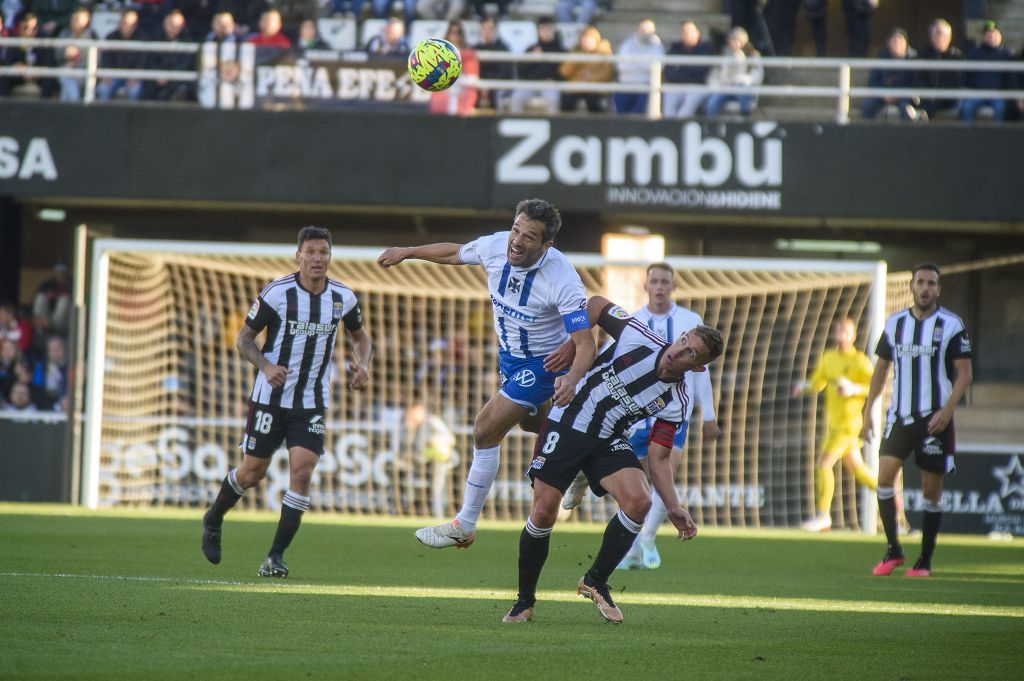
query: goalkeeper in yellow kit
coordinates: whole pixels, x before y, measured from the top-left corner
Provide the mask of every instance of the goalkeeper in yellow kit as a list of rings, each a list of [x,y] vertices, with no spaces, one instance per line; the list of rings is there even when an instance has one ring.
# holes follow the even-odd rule
[[[836,347],[824,352],[817,367],[809,379],[793,388],[793,397],[824,391],[828,426],[828,431],[820,448],[814,472],[816,515],[802,525],[804,529],[817,532],[830,530],[832,524],[830,512],[835,486],[834,465],[841,457],[845,469],[854,475],[858,483],[873,490],[877,489],[877,476],[864,463],[860,450],[860,434],[862,423],[862,412],[873,369],[870,359],[862,352],[854,348],[856,329],[853,319],[845,318],[836,321],[831,328],[831,338]]]

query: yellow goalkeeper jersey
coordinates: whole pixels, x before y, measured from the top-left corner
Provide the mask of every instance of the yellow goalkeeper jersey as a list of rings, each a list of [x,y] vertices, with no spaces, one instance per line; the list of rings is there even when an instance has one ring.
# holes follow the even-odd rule
[[[854,349],[845,352],[835,349],[831,349],[824,352],[817,367],[809,379],[808,391],[817,393],[825,389],[825,403],[830,432],[858,433],[862,424],[862,412],[873,369],[870,359],[861,351]],[[844,379],[854,386],[858,394],[844,397],[838,393],[838,385]]]

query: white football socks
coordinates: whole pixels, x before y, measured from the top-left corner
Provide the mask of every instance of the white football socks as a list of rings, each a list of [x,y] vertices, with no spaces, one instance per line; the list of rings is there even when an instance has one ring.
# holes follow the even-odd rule
[[[652,506],[646,517],[639,539],[648,544],[653,544],[658,529],[667,517],[667,508],[657,492],[652,490]]]
[[[474,532],[485,502],[497,473],[499,465],[500,446],[483,449],[473,448],[473,459],[466,481],[463,506],[456,516],[459,523],[468,534]]]

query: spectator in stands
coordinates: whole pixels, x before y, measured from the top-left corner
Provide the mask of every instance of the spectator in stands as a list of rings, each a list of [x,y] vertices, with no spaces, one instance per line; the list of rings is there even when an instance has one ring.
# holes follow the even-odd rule
[[[286,50],[291,48],[291,41],[282,31],[282,17],[280,12],[275,9],[267,9],[261,16],[259,22],[259,31],[247,37],[246,42],[254,44],[258,48],[271,48],[279,50]]]
[[[727,35],[723,56],[730,57],[731,61],[711,70],[709,77],[709,86],[748,87],[759,85],[763,80],[763,67],[758,63],[760,54],[750,43],[747,31],[740,27],[734,27]],[[756,103],[758,97],[752,94],[730,93],[714,93],[707,98],[706,113],[709,118],[716,118],[727,104],[734,102],[738,104],[740,112],[743,116],[749,115]]]
[[[39,36],[44,37],[50,37],[57,36],[62,30],[68,26],[70,17],[76,8],[80,4],[79,0],[31,0],[30,5],[33,13],[39,20]]]
[[[634,34],[627,38],[620,47],[619,54],[623,56],[638,56],[661,57],[665,52],[664,47],[656,31],[655,22],[649,18],[640,21]],[[616,92],[613,96],[614,112],[625,114],[643,114],[647,112],[649,95],[645,92]],[[650,66],[648,62],[640,61],[624,61],[618,64],[618,81],[623,84],[646,85],[650,84]]]
[[[385,18],[389,17],[394,0],[372,0],[372,8],[373,16],[377,18]],[[407,27],[417,18],[417,0],[402,0],[403,6],[403,18]],[[358,19],[362,6],[363,0],[353,0],[353,12]],[[461,0],[464,6],[465,0]]]
[[[880,0],[842,0],[848,39],[848,56],[862,58],[867,56],[870,37],[870,27],[871,19],[878,7]],[[827,0],[804,0],[805,15],[810,23],[818,57],[825,56],[827,52],[827,14],[828,4]]]
[[[492,17],[487,17],[480,21],[480,41],[474,48],[479,51],[510,52],[509,47],[498,34],[496,20]],[[508,109],[511,92],[507,90],[481,90],[477,103],[477,109],[491,109],[497,111],[504,111]],[[505,80],[515,80],[515,66],[510,62],[495,62],[489,61],[480,63],[480,79]]]
[[[416,0],[416,7],[417,13],[420,18],[431,20],[438,20],[443,19],[448,21],[452,21],[461,17],[466,7],[466,0]]]
[[[471,115],[476,105],[478,94],[477,89],[465,86],[464,81],[458,80],[453,86],[445,91],[432,93],[428,108],[431,113],[438,114],[453,114],[463,116]],[[466,45],[464,27],[462,21],[457,19],[449,22],[444,38],[459,48],[463,61],[463,75],[479,76],[479,62],[475,50]]]
[[[230,12],[219,12],[213,16],[210,25],[211,29],[205,37],[205,42],[228,43],[235,43],[239,41],[235,20],[233,16]]]
[[[994,21],[987,21],[984,26],[980,44],[967,50],[967,61],[1010,61],[1014,58],[1012,52],[1004,46],[1001,32]],[[1009,73],[998,71],[968,71],[965,75],[965,86],[970,89],[999,90],[1009,89],[1011,81]],[[1007,100],[1001,99],[964,97],[960,110],[960,118],[965,121],[974,121],[980,108],[985,107],[992,109],[994,120],[999,121],[1005,117]]]
[[[862,102],[862,112],[865,119],[873,119],[887,106],[897,106],[901,120],[916,120],[919,116],[917,109],[919,102],[916,98],[904,97],[869,97]],[[915,84],[915,74],[913,70],[873,69],[869,75],[868,85],[872,88],[913,88]],[[890,31],[884,48],[878,54],[879,59],[903,60],[916,58],[916,51],[909,47],[907,34],[904,29],[898,27]]]
[[[142,88],[141,99],[167,101],[195,101],[195,83],[191,82],[158,79],[145,81]],[[168,53],[151,53],[147,58],[147,68],[155,70],[192,71],[196,70],[195,54],[166,52]],[[185,18],[179,10],[171,10],[163,20],[163,36],[162,41],[170,43],[184,43]]]
[[[402,20],[396,17],[391,17],[382,27],[379,33],[371,38],[365,48],[369,56],[382,57],[408,58],[410,47],[406,38],[405,25]]]
[[[559,109],[560,97],[559,91],[555,89],[516,89],[511,96],[510,108],[515,113],[522,113],[528,110],[538,113],[556,113]],[[566,50],[563,45],[553,17],[543,16],[536,21],[538,42],[528,48],[526,53],[565,54]],[[519,80],[538,81],[557,81],[559,77],[559,64],[555,62],[523,62],[518,65],[517,74]]]
[[[33,94],[46,98],[53,96],[57,89],[56,80],[28,75],[21,76],[12,75],[0,77],[0,96],[7,96],[18,93]],[[3,52],[1,63],[5,66],[49,66],[53,64],[53,55],[52,50],[34,47],[9,46]],[[38,19],[33,13],[24,13],[17,24],[15,36],[29,38],[38,37]]]
[[[68,365],[66,347],[63,339],[57,336],[52,336],[47,340],[45,360],[37,363],[33,373],[32,384],[39,388],[45,400],[43,408],[49,409],[64,410],[64,400],[67,394]]]
[[[97,37],[91,28],[91,14],[87,8],[79,7],[73,11],[69,18],[68,26],[59,33],[58,38],[90,40],[95,40]],[[60,100],[65,101],[81,101],[84,79],[70,76],[61,76],[59,80],[60,84]],[[61,65],[66,68],[86,69],[85,51],[74,44],[63,48]]]
[[[9,302],[0,303],[0,341],[11,340],[17,344],[22,354],[30,350],[32,339],[32,325],[26,320],[18,317],[15,305]]]
[[[712,52],[711,44],[703,40],[699,29],[693,21],[686,20],[681,24],[680,40],[672,43],[667,53],[670,56],[710,56]],[[708,94],[698,93],[665,93],[662,100],[662,113],[665,118],[692,118],[707,98]],[[706,65],[670,65],[663,68],[663,82],[667,84],[702,84],[706,83],[710,67]]]
[[[138,100],[141,93],[142,81],[135,79],[113,78],[104,78],[97,85],[97,97],[104,102],[114,98],[123,90],[128,101]],[[127,50],[104,50],[101,54],[101,66],[105,68],[128,69],[140,69],[145,67],[145,53]],[[139,19],[138,12],[133,9],[125,9],[120,16],[117,28],[104,38],[111,41],[125,41],[136,40]]]
[[[71,296],[70,281],[67,264],[58,261],[53,268],[53,276],[41,283],[34,294],[32,304],[32,316],[46,319],[45,328],[48,332],[67,334],[70,317]]]
[[[9,395],[16,385],[21,385],[25,387],[29,400],[34,409],[46,409],[46,397],[42,389],[32,384],[33,373],[30,361],[27,357],[22,356],[15,364],[13,374],[9,375],[3,384],[2,395]]]
[[[0,340],[0,386],[5,385],[9,380],[13,380],[15,366],[22,356],[22,351],[15,340],[5,338]]]
[[[566,61],[559,66],[559,74],[563,80],[571,82],[596,83],[611,83],[615,76],[615,66],[613,62],[590,62]],[[582,104],[589,113],[598,113],[608,111],[608,92],[561,92],[561,111],[566,112],[577,112]],[[597,27],[590,25],[583,29],[578,38],[577,45],[572,49],[571,54],[611,56],[613,52],[610,42],[602,36]]]
[[[596,0],[558,0],[556,8],[556,13],[558,21],[568,23],[578,23],[590,25],[593,24],[594,17],[597,11],[597,4]]]
[[[489,18],[485,5],[487,4],[486,0],[472,0],[472,2],[476,15],[482,20]],[[507,17],[509,10],[510,0],[495,0],[498,8],[498,17],[503,18]]]
[[[919,54],[919,59],[926,60],[946,61],[953,60],[958,61],[963,60],[963,53],[956,47],[952,45],[952,25],[944,19],[936,18],[929,27],[929,46]],[[946,71],[924,70],[917,73],[917,86],[924,88],[957,89],[963,85],[963,75],[961,71]],[[921,108],[929,119],[933,119],[940,111],[958,109],[960,100],[944,98],[942,99],[924,99],[921,103]]]
[[[14,383],[6,394],[6,401],[3,402],[2,409],[7,412],[20,412],[24,413],[38,411],[37,406],[31,401],[31,391],[29,386],[23,383]]]
[[[307,19],[300,23],[298,31],[298,38],[296,46],[304,53],[311,50],[329,50],[330,46],[323,40],[319,34],[315,20]]]

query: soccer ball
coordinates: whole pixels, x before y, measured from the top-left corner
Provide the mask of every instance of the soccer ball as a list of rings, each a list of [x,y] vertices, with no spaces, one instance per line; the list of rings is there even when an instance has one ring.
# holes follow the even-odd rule
[[[419,42],[411,51],[408,60],[408,70],[413,82],[422,89],[433,92],[443,91],[451,87],[462,72],[462,59],[458,48],[448,41],[437,38],[428,38]]]

